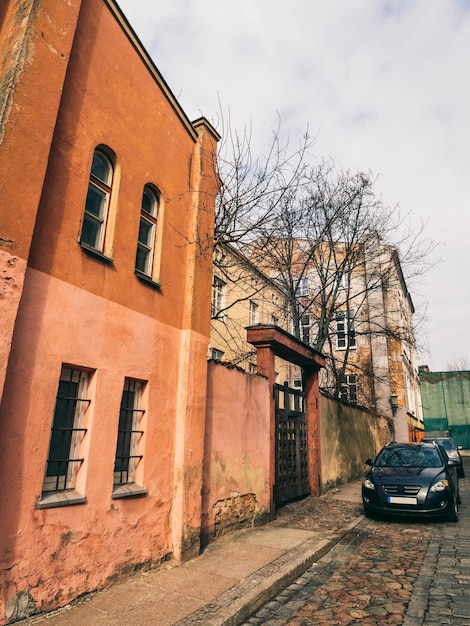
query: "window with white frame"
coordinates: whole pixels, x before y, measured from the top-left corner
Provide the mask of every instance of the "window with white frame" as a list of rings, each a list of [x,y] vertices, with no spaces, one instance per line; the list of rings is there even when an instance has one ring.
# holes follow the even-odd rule
[[[356,336],[354,324],[354,319],[352,313],[342,312],[338,312],[336,315],[336,329],[337,349],[343,350],[349,348],[356,348]]]
[[[211,350],[211,358],[216,361],[222,361],[224,353],[223,351],[213,348]]]
[[[357,404],[358,400],[357,378],[357,374],[348,374],[343,376],[341,381],[340,388],[340,399],[352,403]]]
[[[347,272],[343,272],[339,277],[338,286],[341,289],[347,289],[349,285],[349,276]]]
[[[150,277],[152,276],[154,261],[157,230],[157,222],[159,215],[160,195],[156,188],[146,184],[144,188],[142,198],[139,230],[135,266],[136,270]]]
[[[305,315],[300,318],[300,333],[302,341],[307,344],[310,344],[310,319],[309,315]]]
[[[295,281],[295,288],[296,296],[299,297],[305,296],[309,295],[309,278],[305,277]]]
[[[212,318],[223,319],[224,316],[223,313],[224,308],[225,288],[226,283],[218,277],[214,277],[212,288],[212,293],[211,314]]]
[[[84,213],[80,243],[90,248],[99,252],[103,252],[104,248],[106,226],[108,215],[112,188],[113,176],[113,166],[110,159],[102,149],[97,148],[94,153],[92,163],[89,181]]]
[[[88,379],[87,373],[64,366],[61,370],[51,432],[47,462],[42,492],[43,496],[52,492],[71,490],[75,488],[77,472],[84,460],[81,455],[81,443],[86,432],[84,425],[84,416],[91,399],[86,399]]]
[[[141,399],[143,384],[141,381],[126,378],[125,381],[121,400],[114,470],[114,488],[119,486],[135,483],[136,479],[136,469],[138,464],[142,458],[142,454],[139,454],[139,443],[144,433],[141,427],[141,421],[145,411],[141,407]]]
[[[259,323],[259,306],[254,301],[250,301],[249,304],[249,324],[250,326],[255,325]]]

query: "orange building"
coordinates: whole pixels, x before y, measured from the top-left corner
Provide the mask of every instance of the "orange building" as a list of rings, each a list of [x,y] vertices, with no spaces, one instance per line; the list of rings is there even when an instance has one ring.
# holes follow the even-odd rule
[[[0,624],[66,604],[73,597],[100,587],[120,573],[171,558],[182,559],[199,552],[206,379],[206,356],[209,343],[212,270],[211,254],[202,255],[194,242],[198,232],[211,237],[217,181],[214,164],[218,134],[203,117],[191,124],[113,0],[4,1],[0,8],[0,433],[1,442]]]

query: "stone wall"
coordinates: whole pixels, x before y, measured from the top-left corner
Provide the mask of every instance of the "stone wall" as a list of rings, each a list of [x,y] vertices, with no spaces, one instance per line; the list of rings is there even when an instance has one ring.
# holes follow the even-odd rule
[[[373,458],[383,445],[392,439],[391,424],[387,418],[377,416],[366,410],[334,400],[325,396],[321,396],[320,403],[321,425],[322,491],[327,490],[337,485],[346,483],[362,476],[365,471],[364,461],[368,458]]]

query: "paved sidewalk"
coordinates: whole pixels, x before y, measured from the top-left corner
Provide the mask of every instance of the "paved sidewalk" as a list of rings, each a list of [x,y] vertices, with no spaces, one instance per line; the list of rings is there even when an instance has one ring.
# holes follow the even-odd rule
[[[275,520],[263,526],[233,533],[210,544],[199,557],[180,565],[139,573],[108,588],[80,599],[53,613],[32,617],[17,623],[25,626],[40,624],[47,626],[169,626],[173,625],[236,626],[242,623],[257,609],[291,583],[334,546],[340,539],[363,519],[360,492],[360,480],[316,498],[309,497],[280,508]]]

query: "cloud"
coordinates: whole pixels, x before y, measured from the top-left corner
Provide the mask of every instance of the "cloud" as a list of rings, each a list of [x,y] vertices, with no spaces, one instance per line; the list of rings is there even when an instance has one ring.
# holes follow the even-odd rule
[[[370,170],[379,176],[377,189],[386,203],[411,213],[416,224],[426,220],[428,236],[445,244],[441,249],[443,264],[431,272],[427,284],[430,349],[435,368],[443,368],[460,353],[470,358],[470,339],[464,331],[470,310],[469,281],[469,217],[470,125],[468,121],[470,98],[467,67],[470,56],[470,2],[466,0],[327,0],[296,0],[290,4],[279,0],[173,0],[172,4],[147,0],[120,0],[121,7],[190,118],[206,115],[216,126],[220,123],[219,100],[225,113],[229,108],[232,126],[239,130],[252,125],[254,143],[262,150],[280,116],[284,133],[293,138],[302,136],[308,124],[311,132],[318,135],[314,150],[319,157],[331,156],[341,168]],[[443,342],[441,327],[449,329]]]

